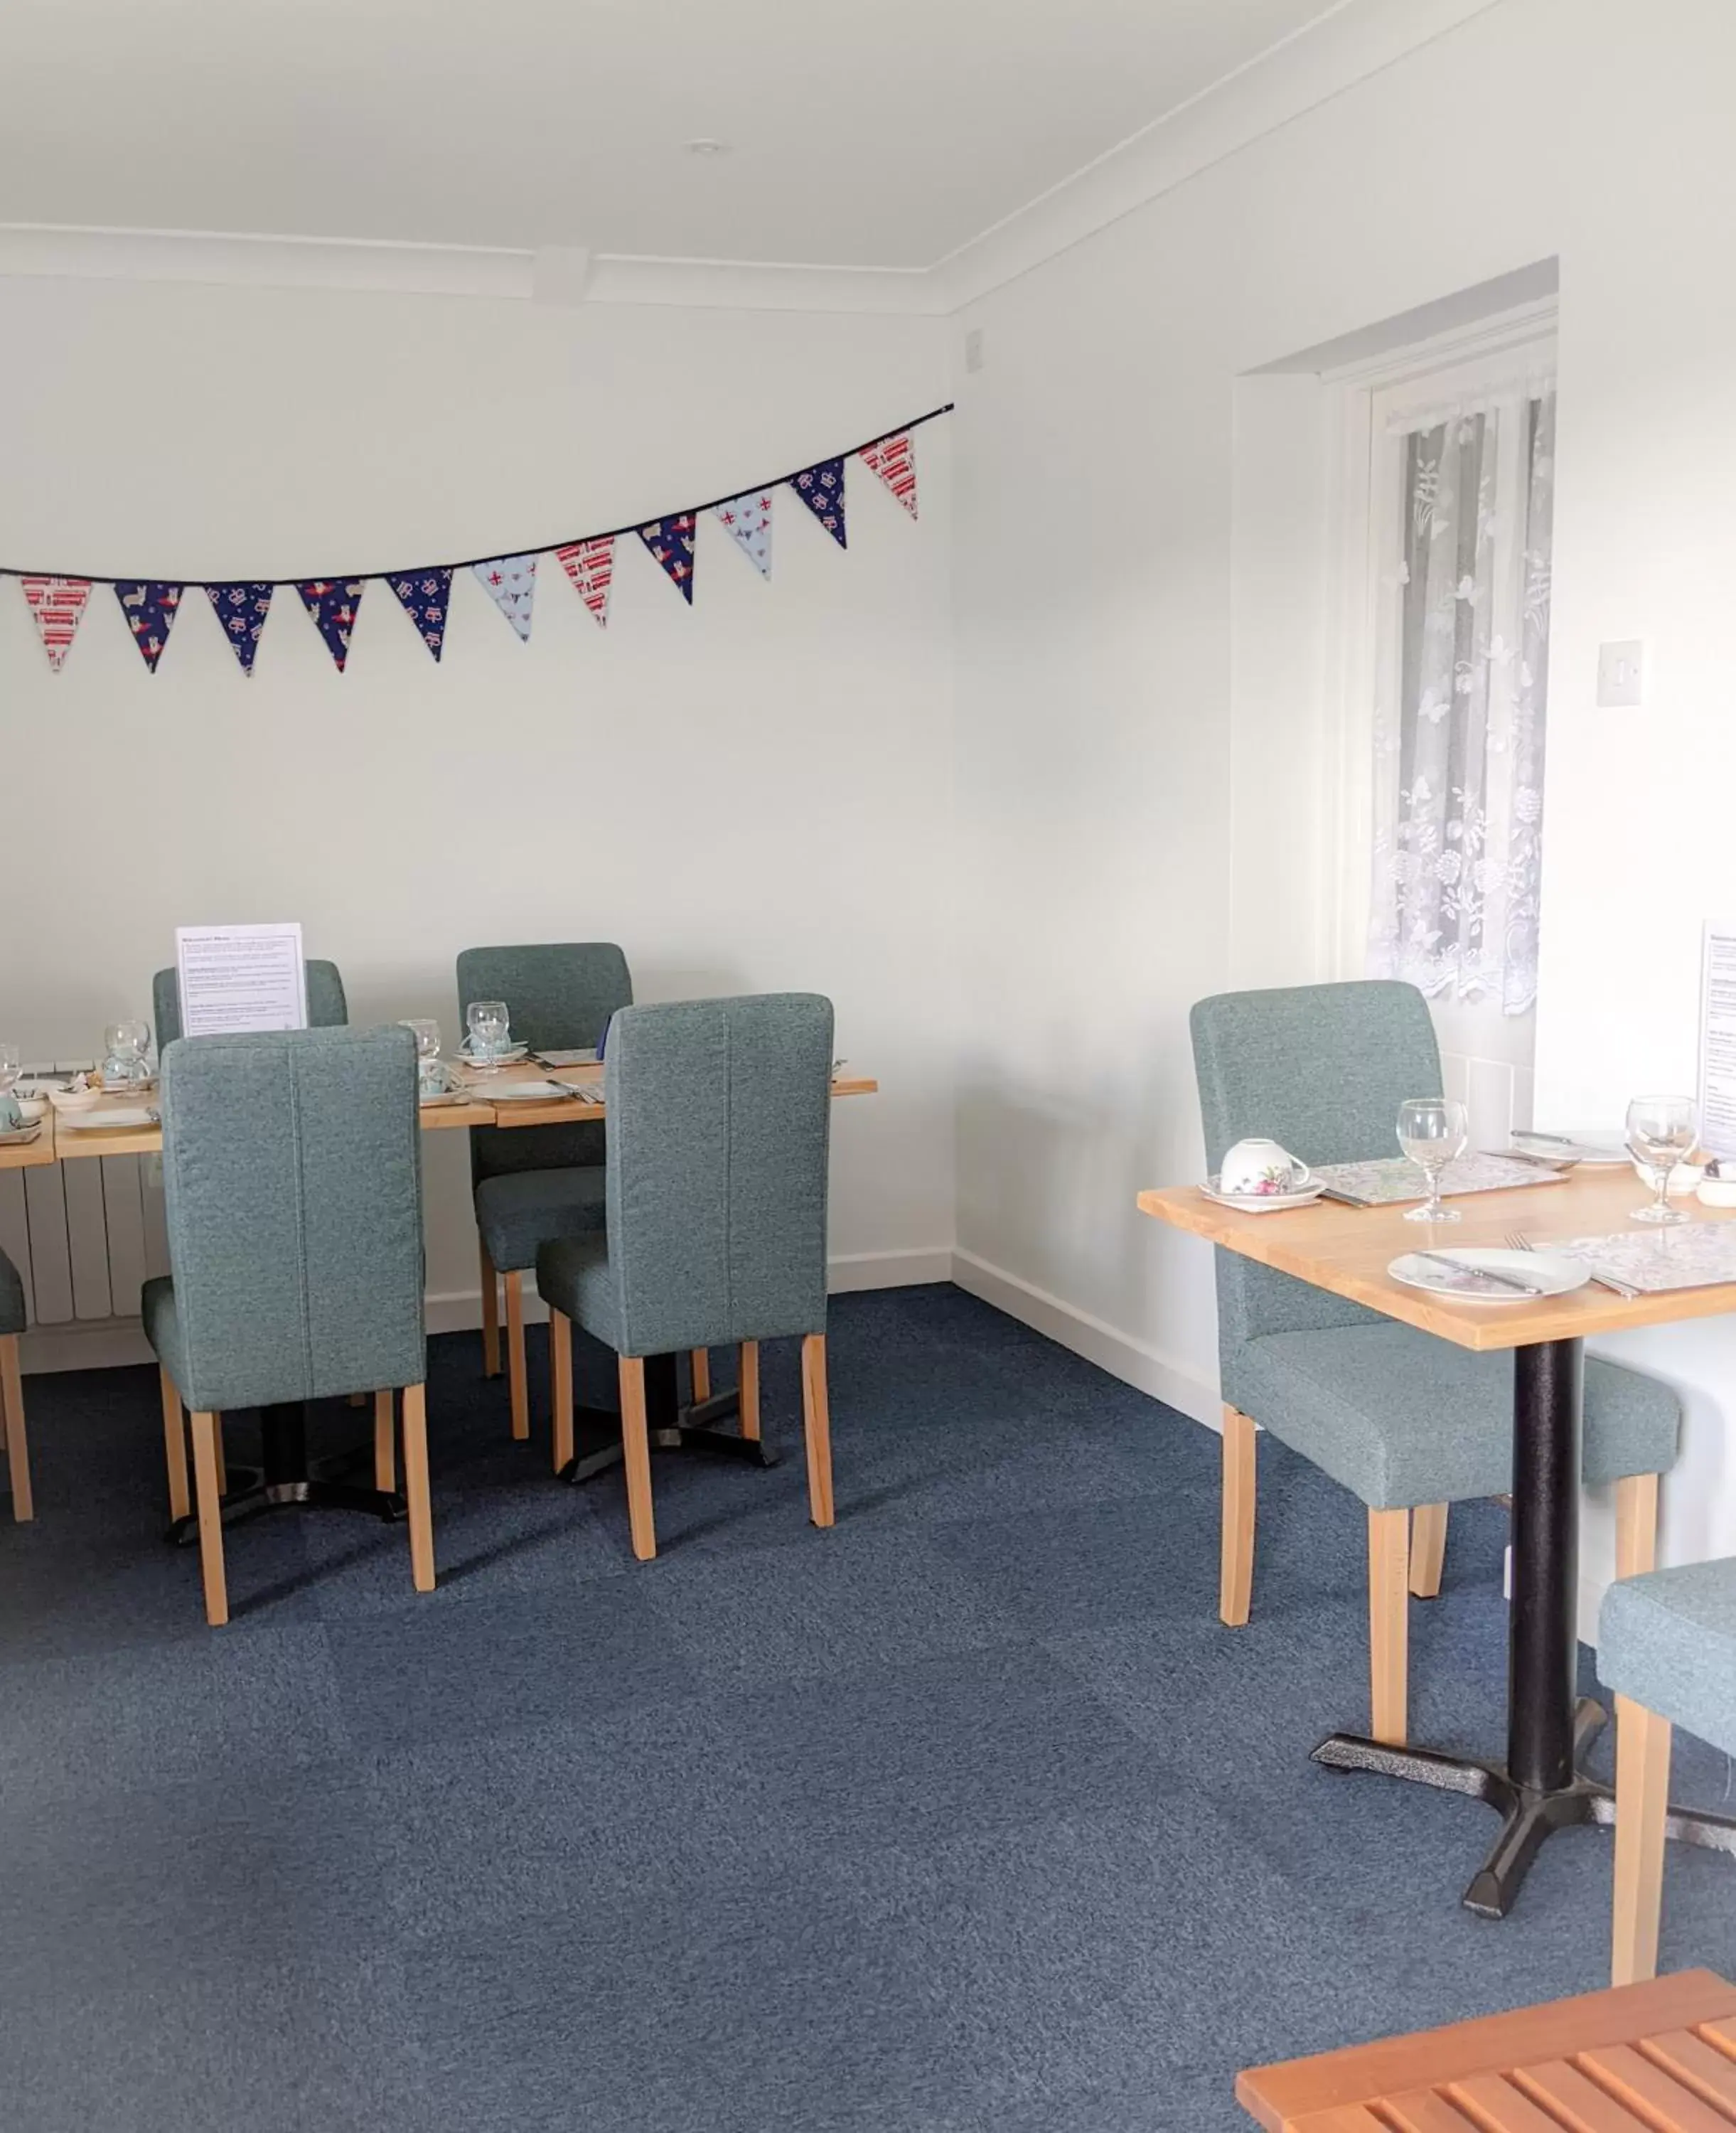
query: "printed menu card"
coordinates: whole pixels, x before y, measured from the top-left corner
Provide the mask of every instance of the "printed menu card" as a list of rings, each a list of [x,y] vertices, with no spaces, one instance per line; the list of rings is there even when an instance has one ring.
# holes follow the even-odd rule
[[[177,928],[176,946],[182,1033],[186,1036],[305,1029],[308,1016],[301,927],[296,922],[275,924]]]

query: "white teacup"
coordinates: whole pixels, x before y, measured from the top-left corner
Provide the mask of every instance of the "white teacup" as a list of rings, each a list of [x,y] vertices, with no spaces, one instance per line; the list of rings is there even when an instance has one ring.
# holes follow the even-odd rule
[[[1299,1189],[1309,1180],[1308,1165],[1294,1158],[1277,1142],[1268,1139],[1252,1138],[1238,1141],[1227,1152],[1221,1164],[1218,1189],[1225,1194],[1271,1195]]]

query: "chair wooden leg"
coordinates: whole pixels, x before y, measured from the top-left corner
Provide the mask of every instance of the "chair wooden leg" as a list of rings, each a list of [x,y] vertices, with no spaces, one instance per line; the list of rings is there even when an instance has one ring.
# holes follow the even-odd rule
[[[390,1493],[396,1490],[396,1473],[394,1395],[392,1388],[377,1389],[374,1394],[374,1485],[377,1490]]]
[[[402,1397],[403,1454],[413,1584],[418,1592],[432,1591],[435,1585],[435,1567],[431,1510],[426,1417],[426,1388],[419,1384],[404,1388]]]
[[[551,1309],[549,1322],[554,1472],[559,1475],[575,1456],[575,1426],[571,1323],[564,1313]]]
[[[179,1390],[166,1370],[160,1370],[162,1416],[171,1515],[175,1521],[188,1517],[190,1508],[184,1413]]]
[[[1623,1478],[1616,1484],[1616,1575],[1618,1579],[1645,1573],[1655,1568],[1660,1476],[1652,1473]]]
[[[500,1375],[499,1305],[498,1278],[489,1256],[487,1245],[479,1237],[480,1287],[482,1301],[484,1376],[490,1379]]]
[[[4,1418],[6,1449],[15,1521],[30,1522],[34,1515],[17,1335],[0,1337],[0,1413]]]
[[[656,1556],[656,1547],[643,1358],[623,1356],[618,1361],[625,1471],[632,1550],[637,1558],[647,1561]]]
[[[504,1275],[507,1312],[507,1356],[512,1434],[514,1441],[527,1441],[530,1434],[523,1311],[522,1273],[513,1269]]]
[[[214,1457],[217,1483],[219,1496],[227,1495],[228,1488],[224,1438],[224,1417],[219,1413],[214,1416]]]
[[[817,1527],[830,1528],[834,1522],[826,1364],[826,1341],[825,1334],[810,1334],[804,1338],[801,1355],[805,1430],[811,1520]]]
[[[1449,1511],[1445,1503],[1416,1506],[1411,1514],[1409,1590],[1412,1596],[1424,1600],[1438,1597],[1443,1573]]]
[[[228,1620],[218,1466],[220,1418],[210,1411],[195,1411],[191,1417],[195,1473],[196,1483],[200,1556],[207,1620],[211,1626],[223,1626]]]
[[[1614,1848],[1612,1985],[1621,1986],[1656,1977],[1665,1851],[1671,1731],[1671,1722],[1621,1695],[1614,1697],[1617,1731],[1617,1798]]]
[[[1227,1626],[1245,1626],[1250,1614],[1257,1493],[1257,1428],[1250,1418],[1227,1404],[1223,1409],[1219,1618]]]
[[[1368,1510],[1372,1737],[1387,1745],[1402,1746],[1407,1741],[1408,1566],[1410,1514],[1406,1509],[1380,1510]]]
[[[690,1368],[693,1399],[695,1404],[707,1401],[711,1397],[711,1388],[709,1349],[697,1348],[690,1351]]]
[[[757,1341],[740,1343],[738,1369],[740,1433],[747,1440],[757,1441],[761,1438],[759,1346]]]

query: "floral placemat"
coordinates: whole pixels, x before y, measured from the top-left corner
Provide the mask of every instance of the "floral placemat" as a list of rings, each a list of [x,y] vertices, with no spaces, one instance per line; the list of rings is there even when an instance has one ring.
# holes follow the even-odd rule
[[[1610,1288],[1629,1295],[1652,1294],[1736,1283],[1736,1223],[1694,1222],[1677,1226],[1628,1230],[1609,1235],[1547,1244],[1547,1251],[1579,1259],[1589,1266],[1594,1278]]]
[[[1324,1183],[1327,1197],[1359,1206],[1383,1206],[1421,1201],[1427,1197],[1418,1168],[1404,1157],[1312,1167],[1312,1176]],[[1565,1173],[1535,1163],[1479,1153],[1461,1157],[1448,1165],[1442,1174],[1443,1197],[1563,1182]]]

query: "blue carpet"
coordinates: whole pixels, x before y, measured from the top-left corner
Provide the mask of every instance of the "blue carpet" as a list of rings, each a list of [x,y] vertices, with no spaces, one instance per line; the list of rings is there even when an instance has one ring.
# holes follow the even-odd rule
[[[1607,1962],[1609,1841],[1589,1830],[1553,1840],[1508,1923],[1474,1920],[1457,1900],[1495,1825],[1474,1803],[1315,1769],[1306,1754],[1322,1732],[1366,1722],[1363,1524],[1359,1505],[1264,1442],[1254,1621],[1236,1634],[1215,1622],[1216,1440],[959,1292],[940,1287],[839,1299],[830,1341],[839,1524],[825,1535],[807,1526],[794,1350],[767,1352],[767,1430],[786,1458],[770,1475],[674,1458],[656,1463],[659,1562],[632,1563],[618,1476],[565,1491],[547,1478],[541,1336],[532,1336],[536,1442],[510,1442],[503,1385],[483,1384],[474,1336],[434,1343],[430,1396],[440,1590],[414,1596],[402,1529],[284,1514],[230,1537],[231,1628],[204,1629],[195,1555],[164,1550],[155,1379],[136,1370],[29,1381],[40,1522],[0,1534],[0,2121],[28,2133],[1128,2133],[1246,2127],[1230,2087],[1238,2066],[1597,1986]],[[1412,1608],[1412,1731],[1436,1743],[1498,1748],[1505,1668],[1499,1510],[1455,1511],[1443,1597]],[[1664,1962],[1736,1970],[1736,1881],[1727,1861],[1671,1848]],[[1728,1764],[1682,1741],[1677,1787],[1708,1806],[1724,1801]],[[315,1418],[323,1439],[348,1442],[366,1419],[339,1406]],[[608,1361],[585,1351],[580,1396],[606,1398]]]

